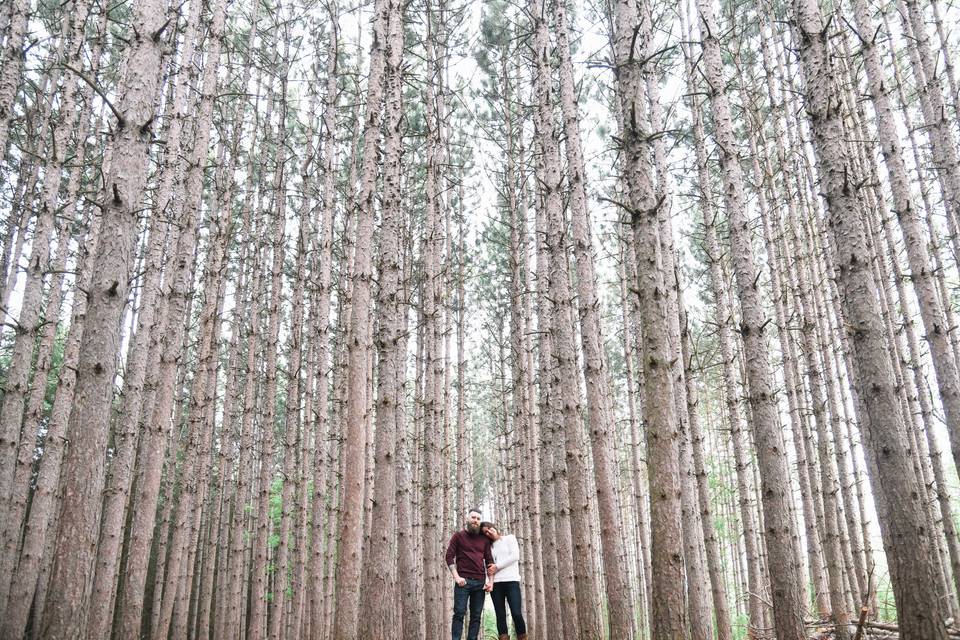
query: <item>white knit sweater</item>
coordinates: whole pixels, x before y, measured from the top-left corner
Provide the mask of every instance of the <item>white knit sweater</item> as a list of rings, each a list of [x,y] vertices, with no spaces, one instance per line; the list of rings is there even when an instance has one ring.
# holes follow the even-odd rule
[[[504,535],[492,544],[492,554],[498,569],[493,578],[495,582],[499,582],[520,581],[519,560],[520,556],[518,540],[514,535]]]

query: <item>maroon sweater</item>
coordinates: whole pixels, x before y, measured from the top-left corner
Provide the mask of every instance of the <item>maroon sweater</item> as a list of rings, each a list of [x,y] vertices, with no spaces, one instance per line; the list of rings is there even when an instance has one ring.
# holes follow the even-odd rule
[[[481,534],[472,534],[464,530],[460,530],[451,537],[445,556],[447,567],[455,563],[458,574],[462,577],[484,580],[486,576],[486,567],[494,562],[491,551],[492,543],[487,537]]]

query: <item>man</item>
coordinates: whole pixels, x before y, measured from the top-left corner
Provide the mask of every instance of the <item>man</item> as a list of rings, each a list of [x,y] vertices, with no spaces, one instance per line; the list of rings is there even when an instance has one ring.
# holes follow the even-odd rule
[[[462,636],[463,622],[469,601],[470,619],[467,640],[477,640],[480,629],[480,619],[483,607],[485,593],[492,590],[492,578],[487,575],[486,567],[494,563],[491,549],[492,545],[489,539],[481,533],[480,526],[482,515],[475,509],[468,512],[464,529],[455,533],[450,539],[445,556],[446,563],[455,582],[453,616],[451,630],[453,640],[461,640]]]

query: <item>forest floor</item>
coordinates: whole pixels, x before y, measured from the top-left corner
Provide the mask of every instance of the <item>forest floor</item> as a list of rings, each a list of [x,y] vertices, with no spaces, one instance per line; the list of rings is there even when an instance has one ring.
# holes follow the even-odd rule
[[[899,640],[900,634],[895,624],[866,621],[862,624],[862,628],[856,622],[848,625],[848,637],[852,640]],[[810,640],[834,640],[837,636],[836,631],[827,620],[813,625]],[[948,637],[960,639],[960,630],[952,627],[948,629]]]

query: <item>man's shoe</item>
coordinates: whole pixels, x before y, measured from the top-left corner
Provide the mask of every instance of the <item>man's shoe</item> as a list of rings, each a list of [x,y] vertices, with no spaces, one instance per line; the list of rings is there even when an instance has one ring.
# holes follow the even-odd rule
[[[509,635],[507,634],[503,634],[499,635],[499,640],[509,640]]]
[[[524,634],[519,634],[517,640],[527,640],[527,636],[528,637],[526,633],[522,633]]]

